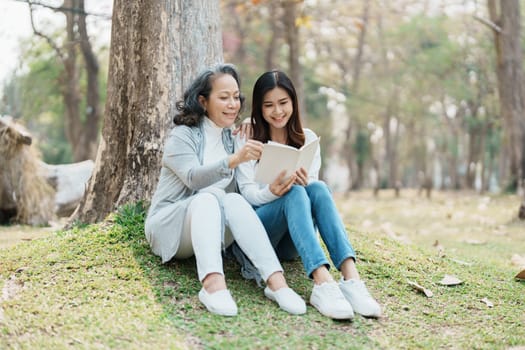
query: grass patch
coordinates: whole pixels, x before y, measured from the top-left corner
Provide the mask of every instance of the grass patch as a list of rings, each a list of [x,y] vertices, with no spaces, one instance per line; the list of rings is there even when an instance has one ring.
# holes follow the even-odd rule
[[[463,243],[463,236],[448,234],[433,236],[419,234],[426,225],[419,215],[429,218],[441,205],[407,198],[376,201],[373,210],[368,211],[369,198],[351,198],[339,203],[351,228],[350,235],[359,258],[359,269],[369,288],[383,306],[385,315],[380,321],[358,317],[352,322],[331,321],[309,306],[306,316],[292,316],[278,309],[277,305],[264,297],[262,290],[252,282],[241,279],[238,264],[226,260],[225,271],[228,285],[239,307],[239,316],[230,318],[211,315],[198,301],[199,284],[194,259],[163,264],[152,254],[143,234],[144,210],[140,204],[123,208],[120,213],[102,224],[76,228],[0,250],[0,287],[4,291],[0,306],[0,348],[130,348],[275,349],[417,349],[454,348],[502,349],[525,344],[524,283],[513,280],[516,270],[507,259],[511,251],[525,255],[523,223],[496,222],[494,229],[507,234],[495,237],[474,235],[469,237],[487,241],[482,244]],[[312,283],[306,279],[299,261],[283,264],[289,284],[308,301]],[[400,236],[407,236],[410,243],[404,243],[380,230],[381,220],[372,216],[389,218],[394,231]],[[438,282],[446,274],[454,274],[465,282],[461,286],[442,287]],[[427,298],[410,287],[406,280],[414,281],[434,291],[434,298]],[[412,227],[404,223],[400,200],[414,209]],[[445,254],[439,254],[429,242],[438,239],[445,247]],[[456,205],[455,212],[465,210],[478,204],[466,201]],[[450,222],[462,232],[470,232],[468,222]],[[435,220],[447,224],[447,215],[436,214]],[[495,199],[489,213],[497,212],[500,205]],[[491,309],[481,301],[484,297],[494,303]],[[359,226],[364,220],[374,221],[372,225]],[[469,261],[470,266],[457,263],[459,259]]]

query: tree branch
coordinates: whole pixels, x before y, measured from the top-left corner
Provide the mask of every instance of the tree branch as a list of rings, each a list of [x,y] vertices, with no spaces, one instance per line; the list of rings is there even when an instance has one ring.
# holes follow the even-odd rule
[[[477,20],[486,25],[496,32],[499,33],[501,33],[501,28],[493,22],[487,19],[481,17],[477,15],[472,16]]]
[[[29,5],[30,14],[30,18],[31,24],[34,34],[45,39],[47,42],[53,49],[62,62],[64,62],[65,58],[61,50],[51,38],[38,30],[37,30],[34,22],[33,9],[33,5],[31,1],[26,1]]]
[[[79,14],[86,16],[90,16],[99,17],[107,20],[111,20],[111,15],[100,13],[87,12],[83,9],[68,7],[61,6],[57,7],[44,3],[40,1],[26,0],[11,0],[15,1],[29,4],[30,5],[38,6],[49,9],[56,12],[71,12]]]

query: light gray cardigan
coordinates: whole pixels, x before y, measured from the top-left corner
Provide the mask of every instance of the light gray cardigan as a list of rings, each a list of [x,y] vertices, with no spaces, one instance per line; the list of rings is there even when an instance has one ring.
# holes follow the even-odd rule
[[[213,163],[202,165],[205,145],[205,137],[202,120],[197,127],[190,127],[181,125],[173,128],[170,132],[165,143],[159,180],[145,221],[145,235],[154,253],[162,258],[163,263],[171,260],[178,250],[187,208],[196,192],[221,180],[232,176],[233,170],[228,167],[228,158],[221,159]],[[226,152],[231,155],[234,151],[234,144],[230,128],[224,128],[222,134],[222,139]],[[233,180],[230,185],[226,188],[226,192],[236,191],[236,184]]]

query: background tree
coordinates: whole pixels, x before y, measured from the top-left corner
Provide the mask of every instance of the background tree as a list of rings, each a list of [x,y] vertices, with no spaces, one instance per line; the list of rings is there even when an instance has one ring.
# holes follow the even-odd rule
[[[523,80],[523,53],[521,43],[521,21],[520,2],[516,0],[499,1],[495,0],[488,0],[488,7],[491,21],[494,25],[493,29],[497,60],[497,70],[500,112],[504,121],[505,129],[508,140],[508,150],[510,154],[510,162],[511,180],[510,187],[516,189],[521,184],[525,190],[525,88]],[[524,200],[521,204],[519,212],[520,218],[525,219],[525,193]]]
[[[35,4],[28,0],[31,22],[34,34],[45,39],[55,52],[57,59],[62,63],[63,68],[58,80],[64,103],[65,125],[65,134],[71,146],[74,161],[80,161],[94,158],[96,153],[100,118],[100,102],[98,77],[99,71],[99,66],[97,58],[93,51],[87,31],[86,20],[87,15],[84,4],[84,0],[64,0],[63,5],[58,7],[54,7],[39,3]],[[66,18],[66,38],[61,46],[49,35],[37,28],[34,19],[35,6],[42,6],[64,14]],[[82,103],[82,89],[80,85],[79,53],[81,54],[83,65],[87,78],[85,103]],[[85,114],[80,111],[84,110]]]
[[[107,100],[105,110],[104,123],[94,171],[85,196],[71,219],[83,222],[95,222],[101,220],[117,207],[126,203],[149,199],[154,191],[158,177],[164,139],[172,123],[176,101],[182,98],[183,90],[201,69],[205,67],[222,61],[222,47],[219,2],[206,0],[153,0],[142,2],[115,0],[113,12]]]

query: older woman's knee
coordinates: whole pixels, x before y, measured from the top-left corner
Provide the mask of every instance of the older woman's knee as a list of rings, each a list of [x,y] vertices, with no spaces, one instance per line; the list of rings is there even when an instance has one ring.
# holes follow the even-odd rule
[[[206,207],[207,208],[220,208],[219,202],[216,196],[210,193],[204,192],[203,193],[199,193],[195,194],[188,208]]]

